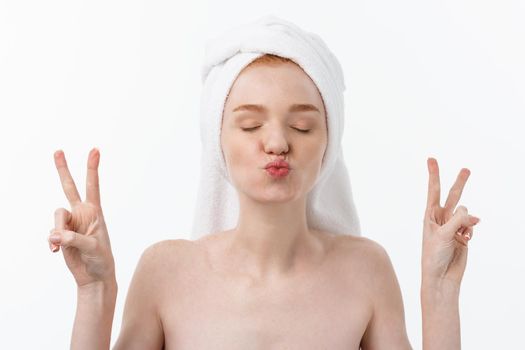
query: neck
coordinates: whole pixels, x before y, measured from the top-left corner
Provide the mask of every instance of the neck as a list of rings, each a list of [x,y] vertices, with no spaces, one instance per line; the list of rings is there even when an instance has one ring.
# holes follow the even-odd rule
[[[313,230],[308,228],[306,217],[306,198],[302,198],[296,201],[281,203],[269,203],[257,202],[240,195],[240,210],[238,224],[231,232],[228,248],[230,254],[243,269],[247,269],[249,274],[258,279],[273,276],[282,275],[290,271],[294,266],[298,258],[306,252],[313,242]]]

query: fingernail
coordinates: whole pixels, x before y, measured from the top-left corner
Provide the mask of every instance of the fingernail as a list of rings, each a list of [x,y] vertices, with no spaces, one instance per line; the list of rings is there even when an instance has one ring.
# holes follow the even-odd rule
[[[61,236],[57,235],[54,234],[50,236],[50,241],[53,242],[58,242],[56,243],[60,242],[60,237]]]
[[[51,248],[52,252],[57,252],[59,250],[59,246],[53,246],[52,250]]]
[[[465,236],[466,239],[469,240],[471,239],[470,234],[471,233],[467,233]]]

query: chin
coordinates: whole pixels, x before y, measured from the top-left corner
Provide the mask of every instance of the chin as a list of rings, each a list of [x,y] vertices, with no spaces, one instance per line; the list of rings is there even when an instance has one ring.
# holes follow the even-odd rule
[[[254,191],[253,188],[250,191],[244,192],[247,197],[255,201],[263,203],[285,203],[295,201],[300,197],[296,191],[291,191],[284,189],[278,189],[278,188],[266,190],[264,194],[262,191]]]

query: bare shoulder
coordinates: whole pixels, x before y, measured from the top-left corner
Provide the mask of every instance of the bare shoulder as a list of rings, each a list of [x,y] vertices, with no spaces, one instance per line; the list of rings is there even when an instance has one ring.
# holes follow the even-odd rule
[[[339,249],[340,253],[349,258],[357,258],[368,263],[384,263],[385,259],[389,259],[387,251],[381,244],[369,238],[361,236],[341,235],[336,238],[336,244]]]
[[[346,245],[347,248],[354,247],[358,249],[380,249],[383,247],[379,243],[371,239],[364,236],[346,235],[338,235],[336,239],[338,239],[341,245]]]
[[[169,239],[156,242],[147,247],[142,254],[141,260],[144,265],[149,266],[156,271],[163,273],[174,268],[185,261],[195,249],[195,245],[193,241],[182,239]]]
[[[192,248],[195,242],[189,240],[183,239],[168,239],[166,240],[159,241],[152,244],[146,248],[144,253],[148,252],[147,253],[151,255],[156,256],[164,254],[171,254],[175,252],[183,253]]]
[[[121,331],[116,343],[113,349],[161,349],[165,338],[162,312],[165,306],[164,297],[170,285],[170,277],[174,275],[179,261],[183,261],[187,253],[190,242],[181,239],[160,241],[150,245],[142,253],[132,278],[128,291],[124,308]]]
[[[344,261],[344,264],[350,268],[354,277],[357,273],[360,280],[365,280],[370,283],[373,282],[376,286],[378,281],[393,274],[393,267],[389,256],[385,248],[379,243],[369,238],[361,236],[355,236],[345,235],[336,238],[337,253],[338,257]]]
[[[346,236],[339,239],[343,254],[347,255],[348,266],[353,267],[350,275],[353,281],[359,280],[372,311],[361,344],[361,349],[381,349],[386,348],[411,349],[406,331],[403,300],[399,284],[390,258],[385,248],[374,240],[360,236]]]

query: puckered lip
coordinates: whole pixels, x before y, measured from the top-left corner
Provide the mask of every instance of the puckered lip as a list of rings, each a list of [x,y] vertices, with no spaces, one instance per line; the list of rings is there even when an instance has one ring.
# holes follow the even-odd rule
[[[276,160],[269,163],[265,166],[265,169],[267,169],[271,167],[282,168],[288,168],[288,169],[290,168],[289,163],[283,160]]]

